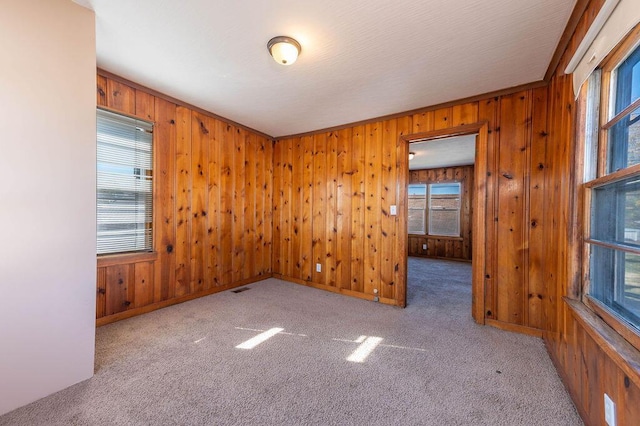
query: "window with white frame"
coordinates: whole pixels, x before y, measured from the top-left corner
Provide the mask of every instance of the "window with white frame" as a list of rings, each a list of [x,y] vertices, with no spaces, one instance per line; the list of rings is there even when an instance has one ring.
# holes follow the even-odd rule
[[[146,251],[152,250],[152,226],[153,174],[152,170],[153,158],[153,127],[152,123],[104,110],[98,109],[97,114],[97,254],[107,254]]]
[[[585,224],[585,253],[588,259],[588,278],[586,285],[587,301],[613,315],[616,321],[640,332],[640,46],[628,50],[618,63],[606,63],[590,77],[587,104],[587,121],[600,122],[596,132],[586,134],[585,202],[588,219]]]
[[[435,236],[441,236],[460,237],[461,184],[457,182],[449,183],[417,184],[410,184],[408,189],[409,207],[408,230],[409,234],[417,234]]]

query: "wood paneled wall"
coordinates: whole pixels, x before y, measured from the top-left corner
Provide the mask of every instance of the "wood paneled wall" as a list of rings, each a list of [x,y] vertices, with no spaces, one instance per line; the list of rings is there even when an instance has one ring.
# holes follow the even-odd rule
[[[99,73],[97,81],[97,105],[154,122],[154,254],[104,256],[98,257],[98,282],[97,315],[100,324],[262,279],[271,276],[273,148],[272,140],[203,112],[173,102]]]
[[[547,250],[541,264],[542,275],[550,291],[545,310],[544,339],[548,350],[580,414],[587,425],[606,425],[604,418],[604,392],[608,394],[616,404],[617,425],[640,425],[640,373],[637,362],[629,363],[628,358],[640,359],[640,352],[630,345],[580,302],[581,284],[580,238],[578,224],[580,205],[578,196],[581,180],[579,143],[582,137],[579,124],[578,105],[574,98],[571,76],[563,75],[563,71],[605,0],[591,0],[588,4],[552,77],[549,88],[549,142],[547,146],[547,155],[550,166],[545,184],[551,189],[543,207],[546,226],[543,233],[543,241],[553,246],[553,250]],[[621,354],[625,354],[627,360],[622,359]]]
[[[273,272],[281,277],[334,291],[371,298],[378,296],[381,301],[393,304],[404,298],[398,292],[398,284],[404,280],[404,272],[400,265],[402,254],[398,252],[398,217],[390,215],[390,205],[398,205],[397,186],[400,171],[407,166],[400,159],[404,157],[405,147],[398,141],[398,135],[411,133],[411,119],[407,117],[337,131],[276,141],[274,156],[274,200],[273,213],[274,225]],[[315,268],[319,263],[321,271]]]
[[[460,182],[462,191],[461,198],[460,225],[461,237],[457,238],[445,237],[437,237],[425,235],[409,235],[408,246],[408,255],[413,256],[420,256],[471,261],[472,255],[471,245],[472,241],[472,233],[471,226],[474,186],[474,166],[465,166],[418,170],[412,170],[409,174],[409,184],[422,183],[427,184],[445,182]]]
[[[432,110],[384,121],[373,122],[340,130],[278,140],[275,145],[274,174],[274,240],[281,243],[273,251],[273,273],[296,282],[371,299],[378,295],[381,302],[401,305],[405,294],[397,289],[406,272],[403,258],[409,249],[400,237],[399,218],[389,215],[389,206],[400,203],[399,194],[409,178],[405,148],[398,145],[400,136],[446,129],[479,122],[489,122],[488,148],[487,215],[486,317],[492,324],[540,335],[544,323],[543,308],[548,292],[541,269],[545,254],[542,236],[544,228],[543,203],[549,189],[546,184],[547,106],[547,87],[542,87],[493,98]],[[321,272],[316,272],[316,262],[321,264]]]

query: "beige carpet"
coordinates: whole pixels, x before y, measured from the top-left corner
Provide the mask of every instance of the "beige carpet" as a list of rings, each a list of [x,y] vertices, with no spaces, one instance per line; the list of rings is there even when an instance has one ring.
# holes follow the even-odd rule
[[[91,379],[0,417],[0,425],[299,425],[577,425],[582,424],[546,353],[541,340],[474,324],[470,316],[470,264],[410,258],[408,308],[401,309],[351,298],[272,279],[246,286],[251,290],[238,293],[227,291],[97,329],[96,375]],[[270,329],[274,335],[251,349],[235,348]]]

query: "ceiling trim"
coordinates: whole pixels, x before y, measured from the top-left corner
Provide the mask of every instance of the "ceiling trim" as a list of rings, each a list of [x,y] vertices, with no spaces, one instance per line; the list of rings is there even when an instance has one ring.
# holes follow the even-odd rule
[[[565,52],[575,32],[577,27],[591,0],[577,0],[576,4],[556,48],[544,77],[544,81],[549,82],[556,71]]]
[[[309,136],[336,131],[372,123],[382,121],[404,117],[408,115],[412,115],[463,104],[508,95],[522,91],[539,88],[548,86],[548,81],[541,80],[534,82],[477,95],[471,97],[454,100],[443,103],[402,112],[392,114],[368,119],[317,130],[301,133],[276,137],[275,139],[279,140]]]
[[[131,87],[137,90],[141,90],[149,94],[175,104],[209,116],[229,124],[243,129],[268,139],[274,141],[274,137],[229,119],[196,106],[185,102],[139,84],[119,76],[103,69],[97,67],[97,74],[101,76],[121,83]]]

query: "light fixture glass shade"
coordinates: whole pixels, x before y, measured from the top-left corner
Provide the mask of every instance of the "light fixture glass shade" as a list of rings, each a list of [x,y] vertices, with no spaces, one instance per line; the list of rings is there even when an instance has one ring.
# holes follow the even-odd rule
[[[408,160],[412,160],[415,156],[415,153],[413,152],[409,152],[408,158],[410,159]]]
[[[301,49],[300,44],[295,40],[289,37],[279,36],[272,39],[268,42],[268,48],[275,61],[283,65],[291,65],[296,61]]]

